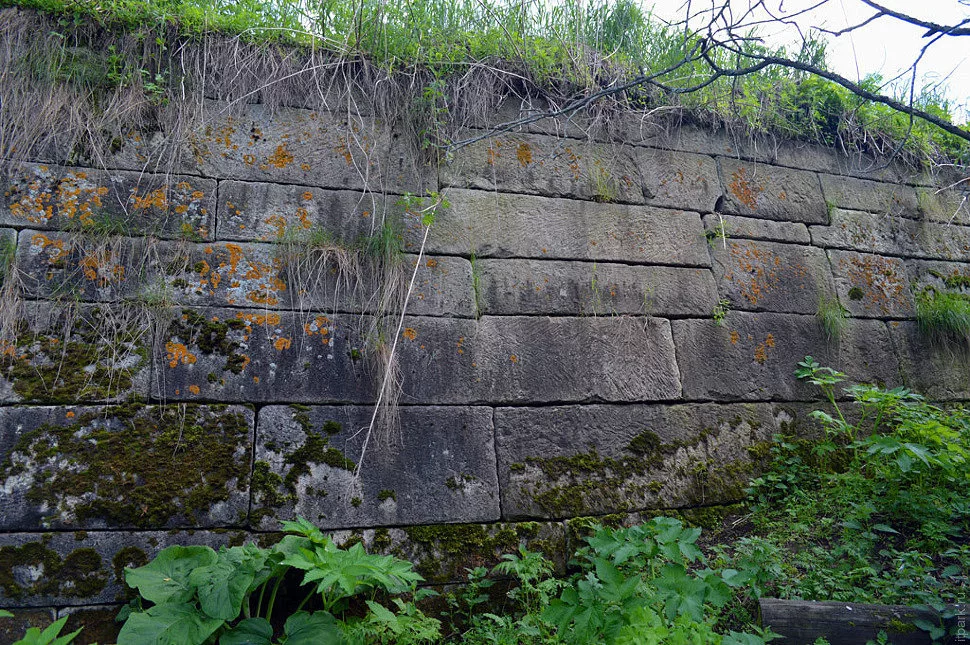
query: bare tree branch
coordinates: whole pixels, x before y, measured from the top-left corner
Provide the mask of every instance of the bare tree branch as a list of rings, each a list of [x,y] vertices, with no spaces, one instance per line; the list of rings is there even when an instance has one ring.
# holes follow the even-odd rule
[[[926,36],[938,33],[943,33],[954,36],[963,36],[970,35],[970,29],[962,26],[970,23],[970,18],[961,21],[958,25],[952,26],[947,26],[922,20],[915,17],[892,10],[881,5],[871,0],[859,0],[882,14],[904,22],[927,29]]]

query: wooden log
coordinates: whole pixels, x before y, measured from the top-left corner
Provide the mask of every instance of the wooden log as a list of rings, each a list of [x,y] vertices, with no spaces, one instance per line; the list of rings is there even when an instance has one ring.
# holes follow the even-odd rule
[[[785,637],[773,642],[788,645],[811,645],[819,637],[825,637],[831,645],[864,645],[870,640],[875,640],[880,631],[885,631],[893,645],[930,645],[932,641],[928,633],[912,625],[915,619],[925,619],[936,625],[942,622],[937,612],[896,605],[872,605],[843,602],[822,602],[768,599],[760,599],[761,625]]]

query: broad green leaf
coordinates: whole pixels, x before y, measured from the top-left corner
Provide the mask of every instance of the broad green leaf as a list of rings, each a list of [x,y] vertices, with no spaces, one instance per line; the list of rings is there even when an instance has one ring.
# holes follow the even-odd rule
[[[336,624],[333,616],[326,611],[319,611],[312,614],[301,610],[289,617],[284,626],[284,631],[286,635],[285,645],[342,645],[345,641],[344,636]]]
[[[209,616],[229,621],[235,620],[240,614],[242,602],[265,558],[242,547],[233,547],[229,549],[223,547],[218,554],[218,561],[211,565],[195,569],[190,575],[189,581],[192,586],[196,587],[202,610]]]
[[[218,629],[223,625],[224,621],[206,616],[191,605],[168,603],[154,606],[145,612],[132,614],[119,633],[117,645],[201,645]]]
[[[137,588],[143,598],[157,604],[171,602],[176,603],[185,602],[193,596],[194,589],[189,579],[191,573],[194,569],[214,564],[218,556],[211,548],[204,546],[173,546],[162,550],[153,561],[141,567],[126,570],[125,577],[127,583],[130,587]]]
[[[14,614],[6,610],[0,609],[0,618],[10,618],[14,617]]]
[[[249,618],[241,621],[231,630],[222,634],[219,641],[219,645],[271,645],[273,633],[273,629],[269,622],[264,618]]]

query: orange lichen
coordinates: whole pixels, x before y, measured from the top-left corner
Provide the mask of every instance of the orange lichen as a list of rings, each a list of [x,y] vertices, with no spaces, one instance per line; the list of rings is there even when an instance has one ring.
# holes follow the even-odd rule
[[[425,265],[429,268],[433,268],[437,266],[438,262],[434,259],[428,259]]]
[[[199,386],[193,384],[188,386],[188,389],[191,394],[195,395],[199,395],[201,390]]]
[[[900,261],[872,255],[860,255],[840,262],[840,266],[846,271],[851,287],[862,289],[864,306],[868,312],[875,308],[884,315],[889,315],[896,306],[908,304],[906,297],[908,289]]]
[[[31,245],[36,247],[39,246],[44,252],[48,253],[48,264],[54,264],[68,255],[68,250],[64,248],[64,240],[52,240],[45,235],[39,233],[31,236]],[[52,252],[47,249],[53,249]]]
[[[515,354],[511,354],[513,355],[510,355],[510,360],[513,364],[517,364],[519,362],[519,358]]]
[[[757,208],[758,198],[759,194],[764,191],[764,186],[753,185],[747,176],[747,169],[743,167],[735,171],[732,175],[732,180],[730,184],[730,189],[732,193],[742,204],[753,210]]]
[[[404,329],[402,334],[405,339],[412,341],[417,337],[417,333],[415,329],[408,327]]]
[[[68,411],[66,414],[66,418],[71,419],[75,418],[76,414],[74,411]]]
[[[284,168],[291,164],[294,160],[294,156],[289,152],[285,144],[279,144],[276,148],[273,154],[267,158],[267,163],[272,166],[278,169]]]
[[[741,337],[737,331],[731,331],[730,334],[730,341],[732,345],[736,345]]]
[[[516,150],[516,155],[519,162],[524,168],[533,162],[533,156],[531,148],[528,143],[523,142],[519,144]]]
[[[273,345],[276,350],[281,351],[291,348],[291,341],[289,338],[281,337],[274,341]]]
[[[189,351],[185,344],[171,342],[167,342],[165,346],[170,367],[174,368],[179,364],[188,365],[196,363],[197,359],[195,355]]]
[[[150,208],[155,208],[159,210],[167,210],[169,203],[166,194],[166,189],[162,187],[151,191],[143,196],[138,194],[138,188],[131,189],[129,201],[133,209],[140,210],[146,210]]]

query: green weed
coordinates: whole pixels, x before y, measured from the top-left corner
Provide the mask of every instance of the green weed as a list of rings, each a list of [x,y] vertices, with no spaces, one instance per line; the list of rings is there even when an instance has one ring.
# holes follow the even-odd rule
[[[848,317],[848,311],[842,306],[837,297],[830,297],[824,294],[820,296],[816,316],[822,327],[827,340],[831,342],[838,340],[847,325]]]
[[[942,342],[955,342],[970,346],[970,296],[952,291],[942,291],[929,287],[916,295],[916,318],[920,329],[930,337]]]
[[[727,315],[730,311],[730,301],[721,298],[712,310],[712,318],[715,325],[722,326]]]

